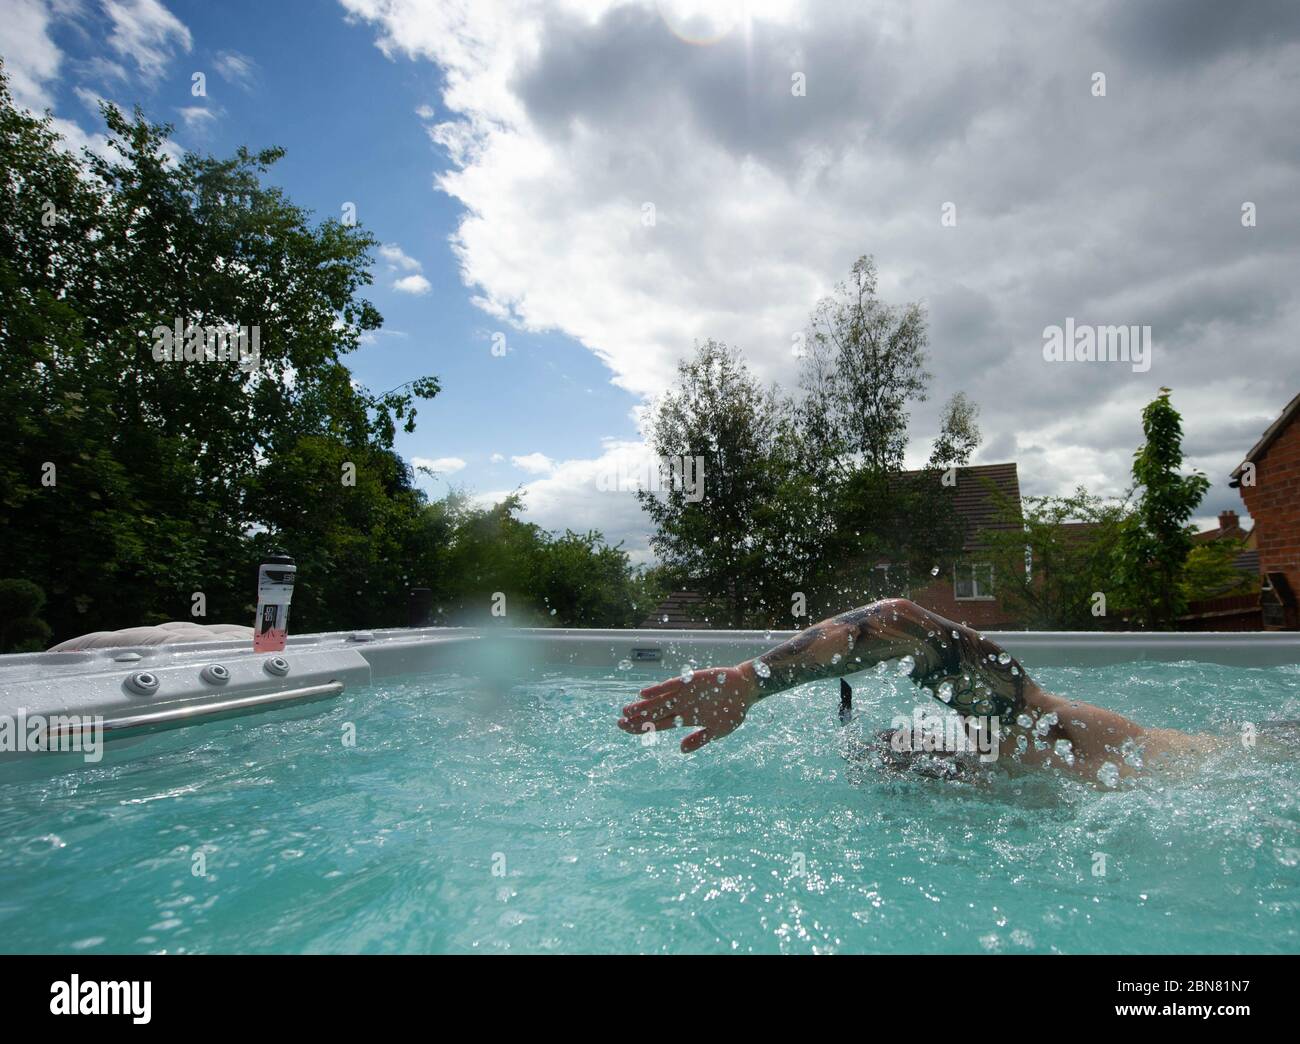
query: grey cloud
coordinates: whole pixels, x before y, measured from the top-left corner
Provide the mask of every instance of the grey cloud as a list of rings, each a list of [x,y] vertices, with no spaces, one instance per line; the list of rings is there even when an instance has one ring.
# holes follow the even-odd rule
[[[1111,4],[1102,20],[1107,38],[1119,53],[1134,61],[1179,70],[1210,62],[1227,55],[1260,51],[1300,39],[1300,6],[1292,0],[1244,0],[1237,2],[1218,0],[1145,0],[1137,3],[1120,0]]]

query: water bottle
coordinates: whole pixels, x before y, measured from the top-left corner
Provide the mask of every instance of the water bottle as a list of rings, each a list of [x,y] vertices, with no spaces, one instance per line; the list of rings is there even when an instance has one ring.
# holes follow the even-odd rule
[[[272,554],[264,558],[258,569],[258,600],[253,639],[255,652],[279,652],[285,650],[289,611],[296,575],[296,566],[292,558],[283,554]]]

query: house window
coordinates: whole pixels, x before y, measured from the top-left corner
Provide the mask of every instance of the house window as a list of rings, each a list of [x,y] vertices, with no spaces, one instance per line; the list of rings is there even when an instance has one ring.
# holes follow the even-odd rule
[[[993,598],[993,575],[991,563],[964,563],[955,566],[955,597],[959,600],[972,600],[981,599],[988,600]]]

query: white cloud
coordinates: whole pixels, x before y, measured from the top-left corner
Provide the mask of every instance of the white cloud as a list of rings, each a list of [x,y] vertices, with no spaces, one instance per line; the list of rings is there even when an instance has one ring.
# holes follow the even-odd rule
[[[78,97],[89,111],[97,117],[99,114],[99,106],[107,100],[104,97],[96,92],[79,85],[73,89],[75,94]]]
[[[422,104],[416,108],[415,113],[420,119],[428,121],[434,119],[436,115],[434,108],[430,105],[426,104]]]
[[[449,475],[463,470],[467,465],[466,461],[457,457],[444,457],[432,459],[420,457],[413,457],[411,463],[415,468],[434,472],[440,475]]]
[[[517,468],[535,474],[546,474],[552,472],[555,467],[555,462],[540,452],[536,452],[526,455],[511,457],[511,463]]]
[[[53,106],[49,85],[58,76],[63,56],[50,33],[53,11],[40,0],[9,0],[0,21],[0,52],[5,60],[5,70],[15,102],[37,113]]]
[[[436,184],[465,208],[452,242],[473,300],[489,314],[527,329],[561,331],[585,345],[609,367],[614,383],[648,399],[666,387],[694,340],[712,336],[739,345],[759,375],[794,389],[792,342],[813,306],[864,252],[876,255],[887,301],[923,300],[931,318],[932,399],[914,409],[915,455],[923,456],[943,399],[960,388],[982,405],[981,427],[997,459],[1017,459],[1027,493],[1067,490],[1081,480],[1119,492],[1141,434],[1138,410],[1164,384],[1173,384],[1191,444],[1250,446],[1230,420],[1280,410],[1274,388],[1300,386],[1300,356],[1294,352],[1300,251],[1283,230],[1300,225],[1300,152],[1283,128],[1300,124],[1300,93],[1278,90],[1300,58],[1295,5],[1273,5],[1269,31],[1225,15],[1187,20],[1168,4],[1061,3],[1051,10],[986,8],[962,2],[748,5],[754,17],[723,34],[654,2],[342,0],[350,12],[373,25],[384,53],[437,63],[446,83],[430,134],[451,162]],[[1152,324],[1158,348],[1150,374],[1122,367],[1043,364],[1040,331],[1068,316],[1096,324]],[[1090,95],[1093,68],[1117,69],[1105,99]],[[1269,220],[1243,231],[1237,209],[1250,199]],[[807,74],[807,96],[791,95],[791,73]],[[941,206],[956,202],[957,227],[941,226]],[[645,203],[654,204],[654,226],[642,223]],[[1086,68],[1061,56],[1090,54]]]
[[[191,131],[201,131],[207,128],[217,117],[217,113],[209,107],[201,105],[182,107],[177,109],[187,129]]]
[[[398,244],[382,244],[378,249],[379,255],[388,263],[390,271],[395,271],[399,269],[407,271],[420,271],[422,267],[421,263],[406,254]]]
[[[647,518],[634,493],[636,488],[648,488],[658,474],[656,459],[642,442],[632,440],[604,439],[600,456],[592,459],[571,459],[552,463],[550,473],[523,485],[524,517],[549,530],[597,528],[612,544],[622,542],[636,564],[647,563],[653,558],[648,543]],[[481,504],[493,504],[504,498],[511,491],[495,491],[474,498]]]
[[[158,0],[103,0],[103,8],[113,25],[107,41],[116,53],[133,61],[141,76],[150,81],[158,80],[177,51],[188,53],[192,50],[192,37],[187,27]]]
[[[218,74],[228,82],[247,90],[252,90],[256,65],[253,58],[235,51],[224,50],[217,53],[215,64]]]
[[[425,277],[419,274],[412,274],[394,281],[392,287],[395,291],[416,296],[424,295],[430,291],[431,285]]]
[[[492,453],[489,459],[491,463],[496,464],[502,463],[505,459],[504,455],[497,453]]]

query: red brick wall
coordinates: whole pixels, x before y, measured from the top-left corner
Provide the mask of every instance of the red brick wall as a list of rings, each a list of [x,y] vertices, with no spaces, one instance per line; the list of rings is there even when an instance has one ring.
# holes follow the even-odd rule
[[[1021,626],[997,600],[956,599],[952,571],[948,569],[923,589],[911,592],[911,600],[923,607],[954,621],[979,629],[1017,628]]]
[[[1281,572],[1285,574],[1293,592],[1300,594],[1300,423],[1292,422],[1256,462],[1256,481],[1254,486],[1241,485],[1240,492],[1255,525],[1255,533],[1262,572]]]

